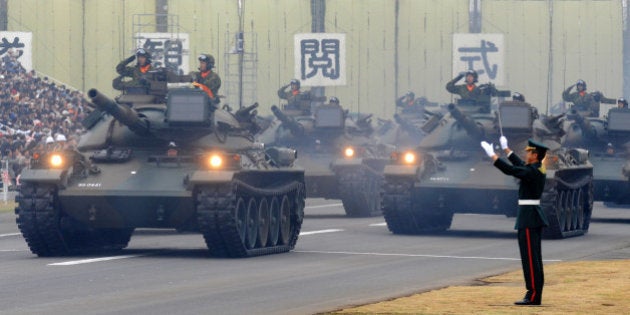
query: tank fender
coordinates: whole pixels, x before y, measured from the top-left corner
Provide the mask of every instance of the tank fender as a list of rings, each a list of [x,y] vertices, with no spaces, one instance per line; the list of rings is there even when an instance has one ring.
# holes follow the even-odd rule
[[[60,184],[65,176],[66,170],[64,169],[25,169],[21,172],[20,179],[21,182],[32,182],[45,183]]]
[[[226,183],[233,180],[235,172],[233,171],[212,171],[198,170],[191,174],[189,181],[189,184],[193,185],[208,184]]]
[[[416,175],[421,173],[421,166],[417,165],[386,165],[384,169],[384,176],[416,176]]]
[[[347,159],[339,158],[334,160],[333,160],[330,165],[332,169],[335,169],[339,167],[350,167],[354,166],[358,167],[362,165],[364,160],[360,159]]]

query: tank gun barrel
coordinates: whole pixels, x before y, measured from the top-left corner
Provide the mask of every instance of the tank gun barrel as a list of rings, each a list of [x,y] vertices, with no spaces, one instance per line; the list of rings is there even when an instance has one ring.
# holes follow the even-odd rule
[[[121,105],[110,99],[95,89],[88,90],[88,96],[96,107],[100,110],[108,113],[114,117],[117,120],[128,127],[129,129],[138,134],[145,135],[149,134],[149,127],[147,121],[140,118],[135,110],[125,105]]]
[[[273,105],[271,109],[273,113],[282,123],[285,126],[289,129],[294,136],[299,136],[303,135],[304,131],[304,130],[303,126],[292,118],[284,114],[277,106]]]
[[[259,105],[258,103],[255,103],[249,106],[240,108],[235,114],[238,117],[248,117],[250,116],[250,112],[256,109]]]
[[[484,133],[482,128],[475,123],[475,121],[468,116],[461,112],[459,108],[454,104],[449,104],[447,108],[452,117],[463,127],[470,136],[476,139],[481,139]]]

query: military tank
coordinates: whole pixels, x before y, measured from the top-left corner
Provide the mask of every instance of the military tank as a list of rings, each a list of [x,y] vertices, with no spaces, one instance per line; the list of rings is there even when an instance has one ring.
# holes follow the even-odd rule
[[[288,148],[267,147],[255,142],[251,130],[257,104],[232,112],[211,105],[207,95],[201,90],[186,87],[168,88],[164,84],[159,93],[139,94],[123,94],[113,101],[94,89],[87,92],[95,108],[87,124],[89,129],[81,138],[76,148],[40,153],[22,174],[22,182],[16,201],[17,224],[31,251],[39,256],[57,256],[107,250],[119,250],[126,247],[135,228],[168,228],[201,233],[211,254],[216,256],[245,257],[286,252],[294,248],[301,228],[305,198],[304,170],[294,166],[296,151]]]
[[[346,214],[351,217],[363,217],[380,215],[380,186],[382,178],[382,170],[389,159],[384,147],[375,145],[373,140],[370,136],[373,132],[370,122],[371,115],[360,115],[355,119],[350,119],[348,114],[339,104],[324,104],[315,107],[312,113],[286,107],[282,109],[274,105],[271,109],[276,118],[270,127],[257,137],[260,142],[297,148],[300,153],[297,163],[305,169],[306,192],[309,198],[341,199]]]
[[[583,147],[589,150],[591,162],[594,166],[593,174],[594,196],[594,201],[602,201],[608,205],[630,204],[630,123],[630,109],[624,108],[612,108],[605,117],[585,117],[573,110],[569,112],[563,126],[565,134],[562,140],[563,145],[569,147]]]
[[[392,161],[384,168],[383,196],[382,209],[389,230],[396,234],[417,234],[444,231],[450,227],[454,213],[502,214],[511,217],[516,216],[518,186],[515,179],[503,174],[493,166],[490,160],[479,148],[480,140],[487,140],[497,142],[502,130],[510,142],[511,147],[516,153],[524,151],[528,137],[542,142],[550,148],[545,163],[547,170],[547,179],[541,203],[551,225],[543,231],[547,238],[562,238],[584,234],[588,229],[592,210],[593,194],[592,180],[593,168],[588,159],[588,151],[581,149],[566,149],[560,145],[561,129],[558,125],[562,122],[561,117],[539,117],[532,105],[522,102],[509,101],[499,104],[499,113],[489,113],[469,105],[459,107],[454,104],[448,106],[449,113],[442,118],[436,128],[422,139],[416,149],[397,152],[392,155]]]

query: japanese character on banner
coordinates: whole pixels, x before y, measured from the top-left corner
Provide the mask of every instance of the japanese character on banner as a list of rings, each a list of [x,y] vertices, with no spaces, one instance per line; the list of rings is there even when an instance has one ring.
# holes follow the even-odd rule
[[[188,43],[188,34],[180,33],[181,34],[159,33],[137,33],[137,47],[141,47],[150,53],[153,67],[158,68],[162,67],[170,69],[179,74],[188,73],[189,69]]]
[[[468,70],[475,70],[479,76],[479,82],[492,82],[496,85],[505,85],[505,72],[504,59],[505,51],[503,34],[491,34],[475,33],[473,34],[453,34],[453,76]]]
[[[28,32],[0,32],[0,57],[4,63],[8,67],[8,71],[18,71],[13,69],[16,67],[18,62],[22,67],[28,71],[32,70],[32,33]]]
[[[329,33],[306,33],[304,34],[295,34],[294,39],[295,73],[295,77],[298,78],[303,86],[326,86],[345,85],[346,76],[345,71],[345,34]]]

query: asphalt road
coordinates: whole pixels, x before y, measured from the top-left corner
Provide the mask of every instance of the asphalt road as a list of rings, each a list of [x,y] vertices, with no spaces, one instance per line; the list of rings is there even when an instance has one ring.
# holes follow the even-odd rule
[[[336,201],[308,199],[302,234],[294,251],[290,253],[246,259],[224,259],[209,257],[201,236],[196,234],[181,234],[168,230],[140,230],[135,233],[128,248],[116,256],[88,256],[53,258],[39,258],[29,252],[15,225],[13,213],[0,213],[0,314],[114,314],[311,314],[385,299],[449,285],[469,283],[478,278],[520,268],[515,232],[512,228],[515,219],[486,215],[456,215],[450,231],[426,236],[395,236],[388,231],[382,218],[353,219],[345,217],[340,204]],[[630,209],[605,207],[597,202],[589,234],[571,239],[543,241],[543,256],[548,264],[564,261],[616,258],[630,258]]]

